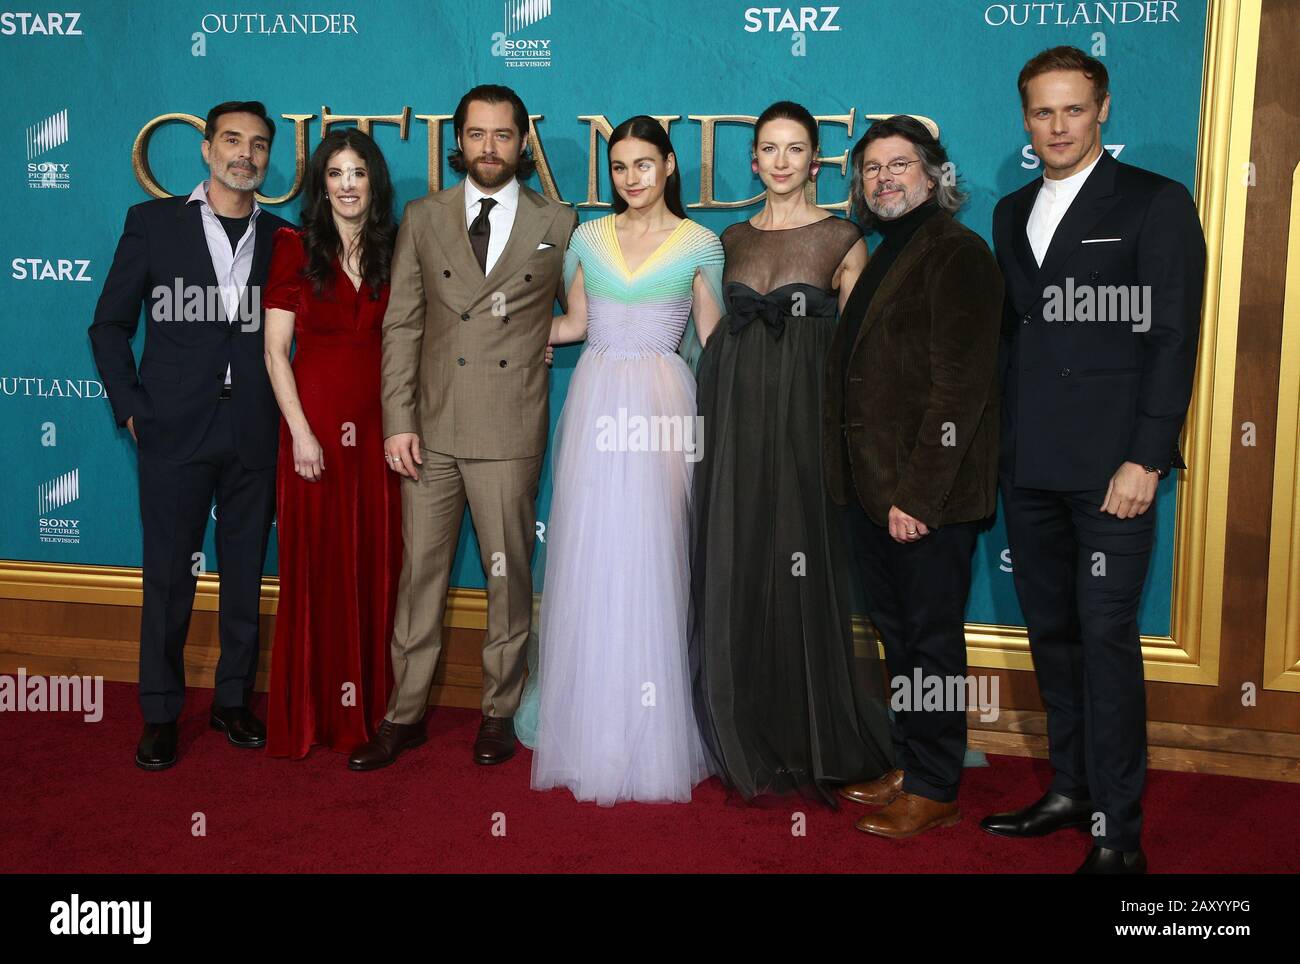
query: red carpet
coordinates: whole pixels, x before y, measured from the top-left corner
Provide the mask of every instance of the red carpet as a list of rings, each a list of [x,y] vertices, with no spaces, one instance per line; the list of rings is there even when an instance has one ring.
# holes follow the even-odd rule
[[[181,761],[170,771],[146,774],[132,764],[140,724],[133,685],[106,683],[103,720],[92,724],[71,713],[3,713],[0,872],[624,872],[1070,872],[1086,856],[1088,839],[1072,831],[1039,841],[1005,841],[980,832],[976,820],[987,812],[1036,799],[1049,779],[1045,761],[991,756],[991,767],[965,771],[962,824],[897,843],[855,832],[852,822],[861,809],[847,804],[837,813],[798,799],[760,808],[729,802],[715,779],[698,788],[691,805],[622,804],[610,809],[575,802],[566,791],[530,791],[528,751],[496,768],[477,767],[469,759],[478,713],[439,707],[431,712],[429,741],[386,770],[351,774],[340,756],[324,749],[295,764],[231,746],[206,724],[211,691],[191,690],[181,725]],[[1300,806],[1300,785],[1152,770],[1145,799],[1147,828],[1144,843],[1153,872],[1294,872],[1300,869],[1300,837],[1290,830]],[[192,836],[192,814],[205,814],[207,836]],[[806,836],[791,835],[794,812],[806,814]],[[492,835],[495,813],[504,815],[505,836]]]

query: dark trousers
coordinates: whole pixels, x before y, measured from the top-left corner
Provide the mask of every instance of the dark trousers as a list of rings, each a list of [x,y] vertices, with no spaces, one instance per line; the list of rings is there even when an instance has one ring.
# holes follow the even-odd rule
[[[1100,510],[1106,491],[1057,492],[1018,488],[1004,475],[1001,484],[1015,588],[1026,622],[1037,679],[1046,710],[1053,791],[1075,799],[1091,799],[1105,821],[1094,826],[1096,845],[1128,851],[1138,848],[1142,821],[1140,803],[1146,769],[1145,691],[1137,615],[1154,536],[1155,508],[1125,521]]]
[[[981,522],[948,524],[913,543],[895,543],[887,529],[872,522],[857,504],[848,509],[858,546],[858,557],[868,599],[868,613],[883,642],[891,682],[906,680],[911,694],[911,708],[894,707],[892,729],[895,765],[904,771],[903,791],[946,803],[956,799],[966,750],[966,714],[961,708],[924,709],[913,682],[918,668],[923,679],[939,678],[946,685],[949,679],[966,676],[967,666],[964,627],[974,546]]]
[[[150,449],[147,420],[142,430],[138,454],[140,502],[143,534],[143,597],[138,700],[146,723],[168,722],[179,718],[185,694],[183,649],[189,627],[198,571],[220,570],[219,623],[220,655],[216,670],[214,702],[227,706],[244,706],[253,687],[259,653],[258,622],[261,577],[275,504],[275,468],[247,469],[236,456],[233,414],[228,400],[222,400],[199,448],[188,459],[177,461],[161,457]],[[213,560],[199,560],[214,493],[217,501],[216,566]]]

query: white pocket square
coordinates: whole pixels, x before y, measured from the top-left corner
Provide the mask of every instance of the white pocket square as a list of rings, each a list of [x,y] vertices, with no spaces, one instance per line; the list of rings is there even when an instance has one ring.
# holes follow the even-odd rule
[[[543,250],[553,248],[554,246],[552,243],[542,242],[537,245],[537,250]]]
[[[1084,244],[1095,243],[1101,243],[1118,242],[1123,239],[1117,237],[1115,238],[1107,238],[1085,239],[1080,242]]]

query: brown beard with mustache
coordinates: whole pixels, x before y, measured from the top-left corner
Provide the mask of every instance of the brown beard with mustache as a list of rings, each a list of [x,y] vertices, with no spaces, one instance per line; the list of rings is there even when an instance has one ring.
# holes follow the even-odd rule
[[[486,188],[494,188],[503,185],[516,175],[518,163],[510,163],[498,155],[492,155],[499,163],[495,166],[483,165],[484,157],[475,158],[469,165],[470,171],[474,176],[476,182]]]

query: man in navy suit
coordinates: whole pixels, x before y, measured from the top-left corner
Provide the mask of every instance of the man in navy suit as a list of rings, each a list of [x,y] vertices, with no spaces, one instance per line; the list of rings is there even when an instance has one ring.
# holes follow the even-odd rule
[[[1185,468],[1177,443],[1188,407],[1195,368],[1205,264],[1205,243],[1193,201],[1181,183],[1113,159],[1104,149],[1100,130],[1110,111],[1107,69],[1074,47],[1055,47],[1029,60],[1018,77],[1025,126],[1045,175],[1000,200],[994,214],[994,242],[1005,285],[1001,362],[1003,386],[1000,481],[1014,576],[1046,713],[1053,780],[1047,795],[1024,809],[985,817],[983,829],[1003,836],[1036,837],[1070,826],[1090,829],[1094,846],[1079,872],[1141,873],[1147,866],[1140,842],[1146,761],[1145,694],[1138,610],[1152,546],[1157,483],[1175,467]]]
[[[137,443],[143,541],[143,598],[138,696],[145,723],[135,762],[146,770],[163,770],[176,762],[176,726],[185,690],[183,654],[198,573],[207,568],[201,554],[209,509],[216,496],[220,651],[210,723],[238,747],[263,747],[266,729],[248,708],[259,655],[258,626],[261,575],[274,508],[278,410],[264,362],[260,288],[266,280],[274,231],[288,222],[258,207],[254,194],[265,178],[275,126],[260,102],[225,102],[208,113],[201,150],[211,175],[188,196],[148,201],[131,207],[89,330],[95,359],[115,417]],[[148,321],[139,370],[131,346],[144,305]]]

